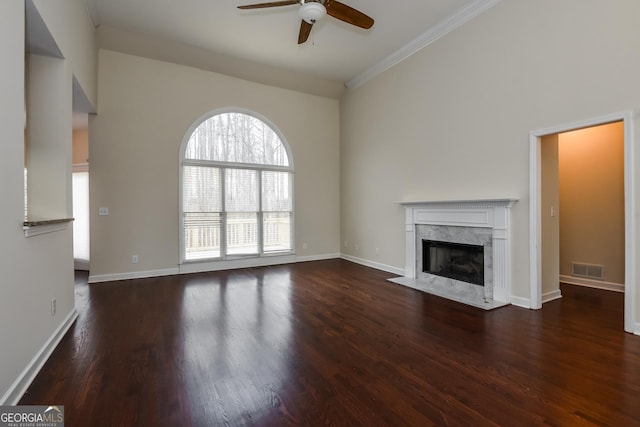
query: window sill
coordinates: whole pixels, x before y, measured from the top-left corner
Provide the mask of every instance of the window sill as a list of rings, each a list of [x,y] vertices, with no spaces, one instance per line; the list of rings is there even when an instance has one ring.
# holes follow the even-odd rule
[[[73,221],[73,218],[65,218],[63,219],[41,220],[35,220],[25,221],[23,224],[23,229],[25,237],[31,237],[43,234],[55,232],[63,230],[67,228],[69,223]]]

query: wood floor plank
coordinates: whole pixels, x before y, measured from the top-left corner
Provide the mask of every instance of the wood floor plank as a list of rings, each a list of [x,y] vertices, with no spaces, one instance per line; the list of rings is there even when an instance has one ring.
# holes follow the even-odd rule
[[[64,404],[67,426],[198,426],[401,425],[414,426],[549,425],[640,425],[640,337],[623,333],[623,294],[562,284],[562,298],[533,311],[510,306],[487,312],[387,282],[392,275],[342,260],[324,261],[88,285],[80,279],[75,289],[79,317],[22,398],[20,404]]]

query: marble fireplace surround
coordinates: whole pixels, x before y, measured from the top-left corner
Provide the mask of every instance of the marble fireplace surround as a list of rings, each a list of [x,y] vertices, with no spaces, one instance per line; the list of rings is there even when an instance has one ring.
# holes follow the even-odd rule
[[[389,280],[392,282],[480,308],[489,310],[509,304],[511,299],[510,268],[510,208],[518,199],[508,198],[504,199],[482,199],[466,200],[399,202],[405,209],[406,218],[405,225],[406,246],[405,251],[405,276]],[[459,243],[478,244],[485,247],[485,286],[483,287],[422,272],[421,242],[423,238]]]

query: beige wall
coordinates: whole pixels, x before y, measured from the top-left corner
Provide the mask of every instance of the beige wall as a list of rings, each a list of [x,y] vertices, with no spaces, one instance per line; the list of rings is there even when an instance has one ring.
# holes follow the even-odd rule
[[[624,285],[624,145],[624,131],[622,122],[559,134],[560,196],[561,205],[560,228],[560,274],[571,276],[571,262],[580,262],[604,266],[604,281]]]
[[[0,286],[0,340],[2,347],[0,354],[0,404],[15,404],[35,369],[39,367],[37,357],[40,351],[49,349],[45,346],[74,311],[74,283],[71,226],[65,230],[26,238],[22,229],[24,217],[23,175],[25,151],[24,142],[25,14],[25,3],[21,1],[2,1],[0,5],[0,55],[3,61],[0,70],[0,91],[2,98],[0,105],[0,137],[3,142],[0,149],[0,197],[2,201],[0,212],[0,266],[3,276]],[[65,1],[36,2],[58,16],[57,27],[63,32],[73,32],[76,25],[89,29],[81,0]],[[55,153],[56,158],[64,158],[71,164],[71,93],[60,94],[68,104],[57,108],[69,112],[68,123],[58,123],[58,128],[68,128],[69,139]],[[74,50],[74,62],[63,64],[69,78],[76,72],[73,64],[89,62],[94,53],[89,47]],[[53,36],[63,52],[71,52],[67,39],[59,38],[57,31]],[[84,34],[85,40],[76,43],[91,45],[94,36],[90,31]],[[57,299],[57,312],[55,316],[50,315],[50,304],[53,297]],[[70,170],[69,175],[62,178],[67,184],[61,191],[70,195]],[[81,79],[88,85],[85,91],[90,93],[91,71]],[[49,26],[51,22],[48,14],[43,14],[44,21]],[[65,80],[63,84],[71,88],[71,80]],[[83,15],[86,20],[76,20]]]
[[[45,220],[71,217],[72,208],[71,181],[72,112],[72,76],[68,61],[63,59],[37,55],[28,55],[27,90],[27,131],[29,138],[27,159],[28,181],[28,219],[33,220]]]
[[[218,73],[270,86],[286,88],[299,92],[339,99],[344,90],[344,86],[340,82],[268,65],[262,64],[215,52],[206,49],[152,36],[132,32],[102,24],[96,30],[99,46],[104,49],[116,51],[136,56],[144,57],[188,66]]]
[[[120,275],[124,273],[158,271],[177,268],[179,259],[179,149],[188,128],[203,115],[214,110],[231,107],[242,108],[262,115],[277,127],[291,147],[295,169],[295,244],[297,256],[306,257],[339,254],[339,105],[337,100],[305,94],[249,82],[202,70],[105,50],[100,50],[99,115],[90,118],[91,198],[91,276]],[[110,216],[98,216],[98,207],[109,207]],[[132,254],[139,255],[139,264],[130,263]]]
[[[25,289],[23,275],[26,268],[25,262],[22,258],[27,251],[25,239],[19,228],[24,214],[22,206],[23,202],[22,177],[24,153],[23,140],[24,94],[23,90],[24,74],[24,6],[21,2],[1,2],[0,7],[0,53],[3,59],[3,65],[0,69],[0,91],[3,95],[3,100],[0,104],[0,130],[4,142],[0,159],[0,190],[4,206],[0,211],[0,227],[3,238],[0,242],[3,254],[0,258],[0,266],[6,276],[0,289],[0,339],[6,343],[19,338],[20,331],[14,331],[16,320],[21,318],[23,309],[30,303],[26,300],[34,295],[34,289]],[[37,345],[38,339],[43,340],[44,334],[40,331],[40,336],[27,343],[19,345],[4,345],[0,365],[0,396],[4,395],[25,365],[23,359],[32,354]],[[32,328],[24,327],[28,331]]]
[[[88,11],[84,0],[32,0],[44,21],[66,60],[70,62],[70,67],[86,98],[94,108],[97,103],[97,65],[98,55],[96,39],[93,26],[88,15]]]
[[[349,243],[345,253],[399,269],[404,265],[404,211],[394,202],[400,200],[462,199],[490,197],[516,197],[520,199],[512,210],[512,290],[517,304],[530,304],[529,203],[529,132],[627,110],[640,110],[640,97],[635,89],[640,71],[640,28],[637,24],[640,2],[633,0],[563,0],[513,0],[501,2],[481,15],[361,87],[346,93],[341,103],[341,172],[342,176],[341,211],[342,240]],[[384,244],[379,255],[374,252],[377,244]],[[360,242],[358,251],[351,243]],[[635,322],[640,318],[636,309]]]
[[[560,235],[560,227],[559,214],[560,206],[559,183],[558,134],[543,137],[541,143],[541,204],[542,234],[542,296],[543,302],[560,296],[559,283]]]
[[[73,129],[73,140],[72,161],[74,165],[88,163],[89,158],[88,137],[88,129]]]

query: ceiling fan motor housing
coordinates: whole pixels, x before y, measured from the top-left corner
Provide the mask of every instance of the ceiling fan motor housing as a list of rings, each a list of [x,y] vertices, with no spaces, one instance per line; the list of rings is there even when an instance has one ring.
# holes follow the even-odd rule
[[[301,6],[299,10],[299,14],[302,19],[306,22],[310,24],[314,24],[326,15],[326,9],[324,5],[320,2],[313,1],[313,2],[305,2]]]

